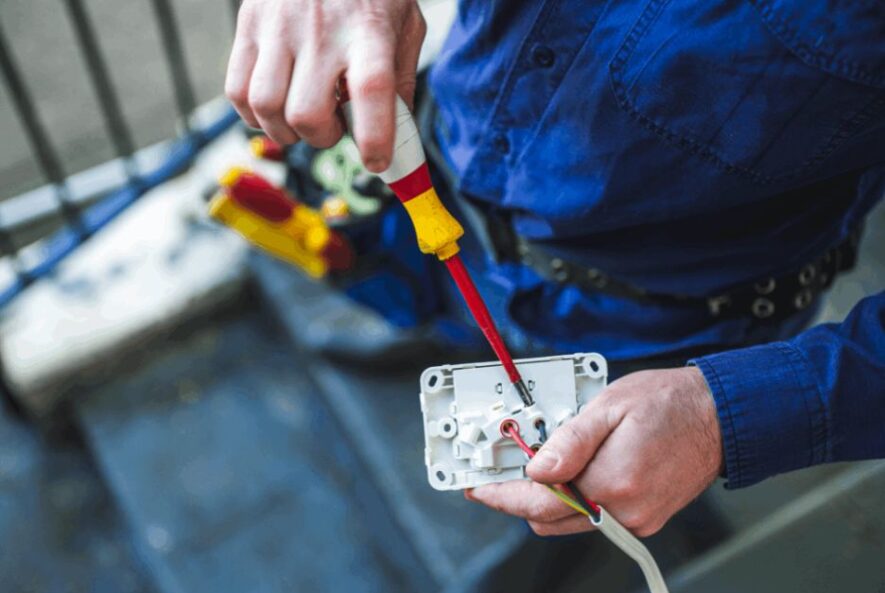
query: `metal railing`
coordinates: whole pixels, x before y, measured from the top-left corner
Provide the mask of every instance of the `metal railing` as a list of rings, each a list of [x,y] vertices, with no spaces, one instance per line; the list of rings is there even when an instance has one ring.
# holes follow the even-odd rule
[[[0,280],[0,307],[5,305],[35,280],[51,272],[60,261],[148,190],[185,170],[202,147],[238,120],[232,109],[227,109],[219,119],[205,126],[195,125],[192,120],[197,104],[173,4],[170,0],[150,0],[167,68],[172,84],[178,122],[182,131],[159,164],[146,172],[138,165],[133,134],[97,39],[96,31],[84,0],[62,0],[77,47],[85,65],[86,75],[95,97],[108,140],[125,171],[125,181],[92,206],[81,207],[82,200],[75,200],[70,187],[68,174],[43,122],[34,97],[25,82],[0,17],[0,76],[11,99],[12,107],[25,133],[28,145],[54,197],[54,214],[61,214],[63,227],[44,240],[36,257],[22,258],[23,245],[17,243],[9,225],[0,218],[0,257],[8,261],[14,273],[11,283]],[[229,5],[234,21],[240,0],[231,0]]]

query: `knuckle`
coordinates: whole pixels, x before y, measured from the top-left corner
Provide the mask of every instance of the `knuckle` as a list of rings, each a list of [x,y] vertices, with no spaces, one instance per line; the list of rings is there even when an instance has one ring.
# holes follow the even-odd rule
[[[298,130],[305,135],[312,135],[320,131],[328,122],[328,118],[322,110],[302,106],[292,108],[287,111],[285,118],[287,123]]]
[[[394,73],[386,69],[376,69],[365,74],[358,80],[354,82],[353,92],[360,97],[373,97],[393,91],[395,82]]]
[[[642,528],[646,526],[646,517],[642,511],[634,511],[634,512],[623,514],[620,520],[621,524],[630,531],[636,535]]]
[[[607,405],[603,413],[607,413],[606,420],[609,426],[615,426],[620,423],[620,419],[625,418],[632,411],[629,403],[622,398],[617,397],[613,397],[607,402]]]
[[[278,113],[282,107],[282,102],[276,97],[261,93],[253,92],[249,94],[248,102],[253,112],[262,117],[271,117]]]
[[[659,531],[663,527],[663,523],[653,522],[647,522],[639,526],[634,529],[634,533],[637,537],[644,538],[653,535]]]
[[[314,147],[322,149],[330,148],[338,143],[343,136],[343,132],[335,128],[330,128],[329,131],[311,141]]]
[[[552,448],[558,451],[563,449],[570,450],[580,446],[583,439],[583,435],[577,426],[576,419],[572,420],[562,425],[556,432],[551,439]]]
[[[622,500],[631,499],[637,496],[641,490],[641,486],[633,476],[623,476],[613,481],[613,482],[609,487],[609,493],[612,498]]]
[[[564,438],[571,442],[577,442],[581,440],[581,434],[577,427],[575,421],[567,422],[562,428],[564,429]]]
[[[388,11],[378,6],[370,6],[361,14],[361,25],[364,30],[364,34],[376,36],[388,36],[392,33],[391,16]]]
[[[387,153],[388,157],[391,149],[389,143],[379,136],[373,135],[359,141],[360,151],[365,158],[384,158]]]
[[[417,28],[416,36],[421,42],[426,38],[428,31],[428,27],[422,15],[419,20]]]
[[[422,38],[427,33],[427,22],[420,8],[417,3],[412,5],[407,18],[407,26],[413,28],[416,34]]]
[[[624,513],[621,522],[630,532],[639,537],[647,537],[654,534],[662,528],[664,523],[651,508],[642,507],[636,508]]]
[[[238,32],[251,30],[256,25],[257,17],[257,12],[255,6],[255,2],[251,0],[244,0],[241,5],[237,14],[236,24]]]
[[[553,534],[554,532],[553,528],[549,524],[545,523],[536,521],[528,521],[528,525],[536,535],[541,536],[548,536]]]
[[[419,8],[416,12],[417,16],[416,21],[416,26],[419,34],[422,38],[427,34],[428,26],[426,20],[423,15]]]
[[[248,102],[248,92],[242,85],[238,85],[228,82],[225,86],[224,92],[229,101],[238,107],[245,107]]]

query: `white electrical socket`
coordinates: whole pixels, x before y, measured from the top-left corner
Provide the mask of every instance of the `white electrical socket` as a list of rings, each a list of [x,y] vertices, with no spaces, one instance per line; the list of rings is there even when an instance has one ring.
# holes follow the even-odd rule
[[[607,367],[605,359],[595,352],[517,360],[516,364],[535,402],[533,406],[526,408],[499,362],[436,366],[426,369],[420,378],[421,392],[420,397],[425,437],[425,460],[430,485],[437,490],[457,490],[511,480],[525,478],[526,456],[513,441],[501,434],[501,424],[506,420],[513,420],[518,424],[521,436],[531,446],[541,442],[537,423],[543,419],[548,435],[574,415],[607,385]]]

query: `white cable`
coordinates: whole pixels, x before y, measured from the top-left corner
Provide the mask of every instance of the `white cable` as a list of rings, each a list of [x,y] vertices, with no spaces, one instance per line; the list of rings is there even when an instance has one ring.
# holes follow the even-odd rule
[[[607,538],[635,561],[639,566],[645,578],[651,593],[669,593],[667,586],[653,557],[646,547],[613,517],[600,507],[598,520],[590,516],[591,523],[601,531]]]

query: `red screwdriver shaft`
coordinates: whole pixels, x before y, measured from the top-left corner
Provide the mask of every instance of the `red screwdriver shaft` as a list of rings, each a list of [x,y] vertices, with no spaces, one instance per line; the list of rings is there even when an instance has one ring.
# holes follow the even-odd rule
[[[529,391],[525,385],[509,351],[500,334],[486,306],[462,260],[460,255],[454,255],[444,261],[453,279],[479,327],[485,336],[504,368],[526,406],[534,405]]]
[[[435,254],[439,260],[444,261],[476,321],[504,367],[520,398],[527,407],[533,405],[533,399],[471,278],[458,254],[459,248],[457,241],[463,234],[463,228],[447,210],[434,189],[419,133],[409,108],[401,98],[397,96],[395,105],[396,113],[396,129],[392,159],[389,168],[378,174],[401,201],[414,225],[419,246],[422,252]],[[353,131],[353,110],[346,84],[342,78],[339,88],[339,100],[347,126]]]

